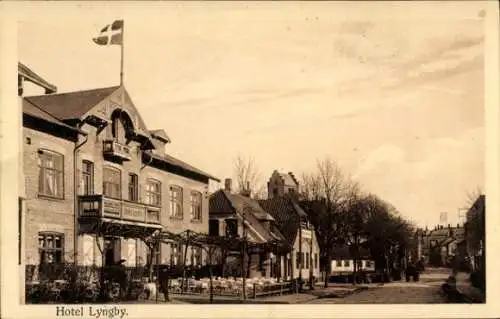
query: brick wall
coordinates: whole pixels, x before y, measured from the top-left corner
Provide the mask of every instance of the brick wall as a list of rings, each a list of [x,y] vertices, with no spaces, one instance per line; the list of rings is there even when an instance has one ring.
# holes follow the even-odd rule
[[[72,262],[74,258],[74,223],[75,219],[74,204],[75,195],[84,194],[81,182],[82,160],[88,160],[94,163],[94,194],[102,194],[103,167],[107,165],[121,169],[122,199],[128,199],[128,173],[136,173],[139,178],[139,202],[144,200],[144,184],[148,178],[155,178],[161,182],[162,200],[161,223],[167,230],[177,233],[190,229],[196,232],[208,233],[208,209],[207,184],[147,166],[142,163],[141,154],[138,150],[139,145],[136,141],[130,143],[132,159],[121,164],[107,161],[103,158],[103,141],[111,136],[110,126],[98,133],[95,127],[85,125],[81,128],[88,133],[88,138],[80,137],[79,143],[85,142],[76,154],[76,162],[77,186],[74,193],[74,174],[75,170],[73,160],[74,142],[55,137],[51,135],[27,128],[23,130],[24,171],[26,186],[26,238],[25,242],[26,262],[32,264],[39,263],[38,246],[38,232],[43,231],[51,231],[64,233],[65,261]],[[64,156],[64,200],[42,198],[38,196],[39,175],[38,160],[38,151],[41,148],[60,153]],[[80,264],[89,261],[83,250],[88,249],[98,265],[102,261],[96,240],[80,234],[76,241],[78,255],[76,261]],[[170,219],[169,188],[174,184],[183,188],[183,219]],[[196,191],[202,194],[202,216],[201,221],[190,221],[190,195],[191,191]],[[146,246],[138,239],[137,244],[137,260],[146,261]],[[162,262],[168,263],[170,259],[170,245],[163,244],[161,251]],[[122,253],[126,255],[126,245],[123,239],[122,244]],[[188,249],[187,261],[189,262],[191,255]],[[94,240],[94,244],[89,246],[88,240]],[[203,252],[203,259],[207,258]],[[29,137],[30,144],[26,143]]]
[[[38,233],[41,231],[49,231],[60,232],[64,234],[64,246],[66,261],[72,261],[74,249],[73,235],[74,225],[74,212],[73,175],[73,152],[74,142],[55,137],[51,135],[30,129],[24,127],[23,134],[23,167],[25,178],[26,206],[25,239],[25,259],[28,264],[39,263],[38,240]],[[39,180],[38,153],[38,149],[45,149],[57,152],[64,156],[64,199],[52,199],[40,197],[38,191]]]

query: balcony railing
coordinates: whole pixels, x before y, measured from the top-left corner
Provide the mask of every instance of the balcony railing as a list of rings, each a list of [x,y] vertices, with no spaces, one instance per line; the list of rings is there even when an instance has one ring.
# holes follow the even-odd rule
[[[109,198],[102,195],[88,195],[79,197],[79,217],[84,218],[100,218],[105,217],[124,221],[139,222],[153,224],[160,224],[161,222],[160,218],[161,208],[141,203],[132,202],[116,199]]]
[[[106,156],[111,157],[118,158],[122,160],[127,160],[127,161],[131,160],[131,151],[129,146],[121,144],[114,140],[107,140],[103,142],[103,155]]]

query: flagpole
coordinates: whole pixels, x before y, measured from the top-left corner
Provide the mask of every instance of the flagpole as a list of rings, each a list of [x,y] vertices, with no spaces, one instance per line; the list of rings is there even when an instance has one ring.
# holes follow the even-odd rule
[[[124,57],[124,22],[123,20],[122,27],[122,33],[121,50],[121,56],[120,73],[120,86],[123,86],[123,75]]]

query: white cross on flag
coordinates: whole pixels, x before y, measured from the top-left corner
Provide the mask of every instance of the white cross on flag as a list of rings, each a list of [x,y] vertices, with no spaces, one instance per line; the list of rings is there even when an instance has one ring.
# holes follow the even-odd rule
[[[101,30],[99,35],[92,40],[99,45],[123,45],[123,24],[124,24],[123,20],[116,20],[111,24],[107,25]]]

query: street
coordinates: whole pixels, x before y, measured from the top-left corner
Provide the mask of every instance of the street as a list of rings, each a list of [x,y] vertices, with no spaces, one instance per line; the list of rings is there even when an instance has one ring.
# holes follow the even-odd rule
[[[317,299],[307,302],[311,304],[352,304],[356,303],[373,304],[418,304],[441,303],[446,303],[446,298],[441,293],[440,286],[449,275],[450,270],[438,269],[430,269],[423,273],[419,282],[392,282],[379,287],[369,289],[341,298],[329,298]]]

